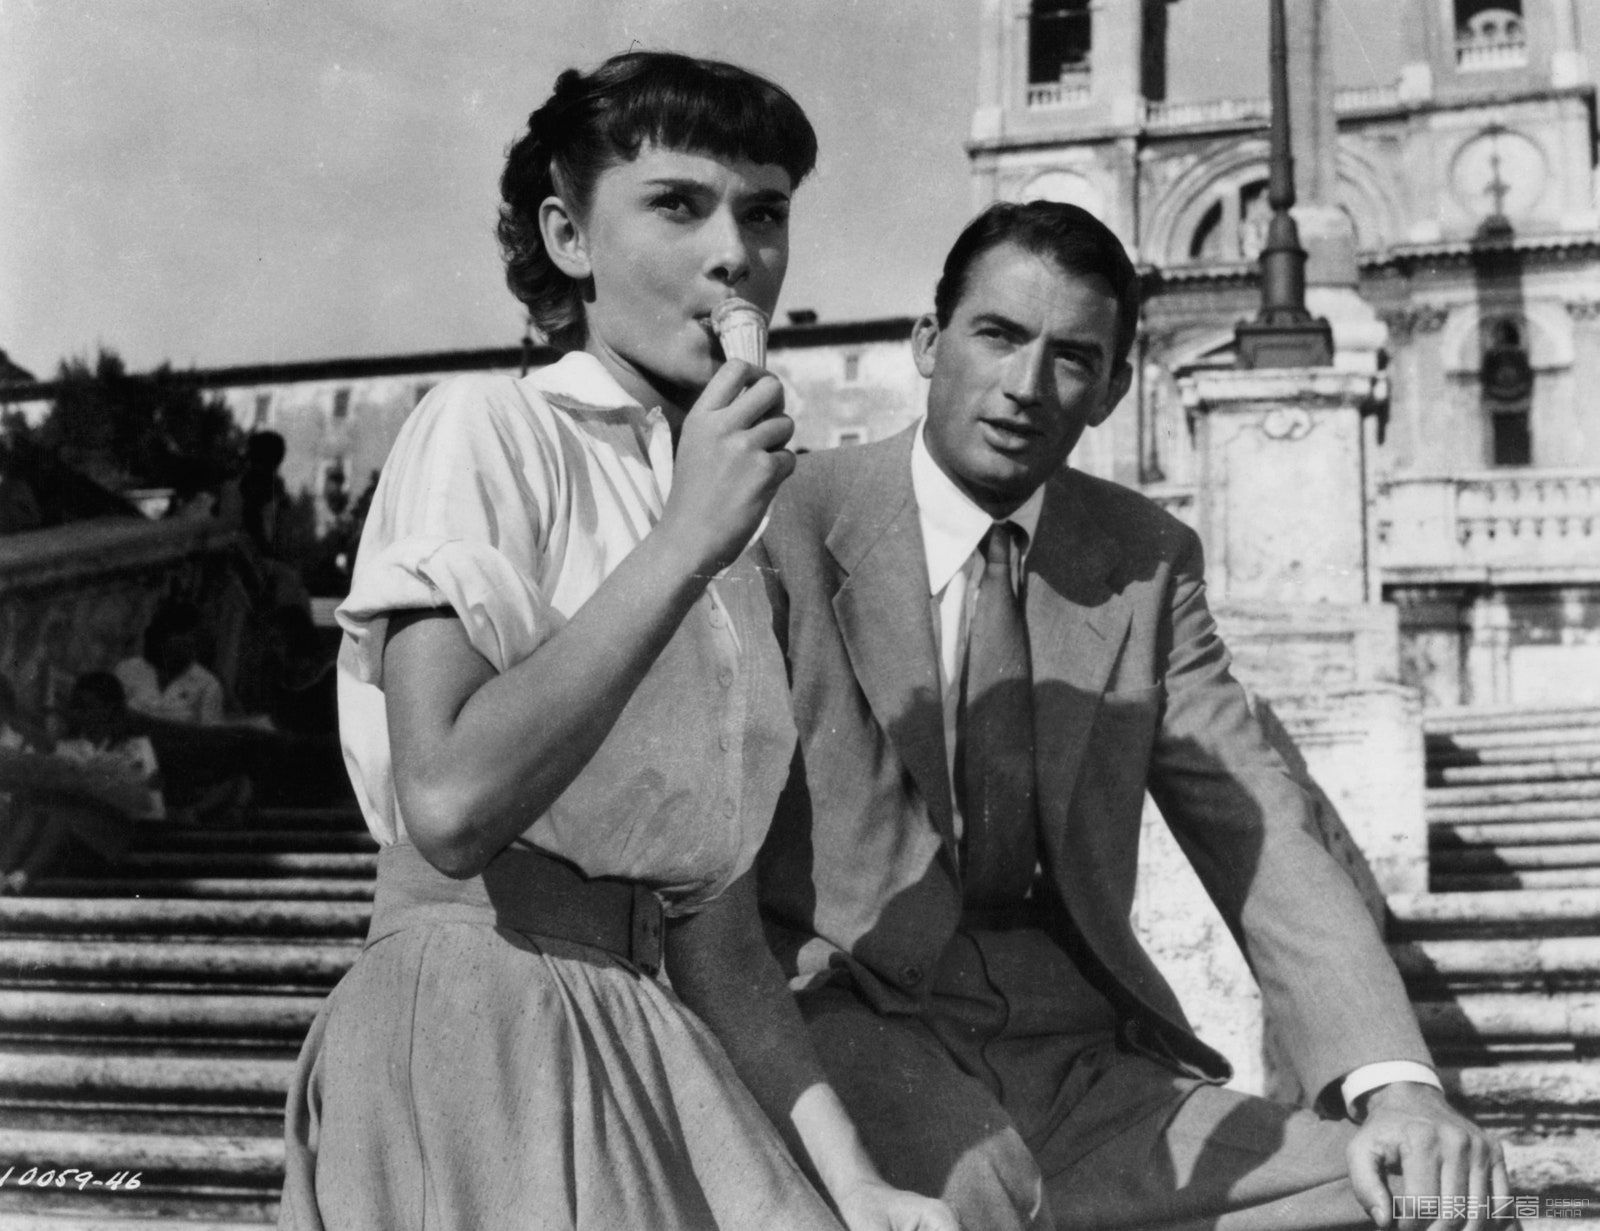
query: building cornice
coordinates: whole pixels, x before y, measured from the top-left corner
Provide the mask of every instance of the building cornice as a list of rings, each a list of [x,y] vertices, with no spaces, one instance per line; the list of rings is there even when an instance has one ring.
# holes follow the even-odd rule
[[[173,377],[205,389],[241,388],[298,383],[347,381],[432,374],[542,366],[556,361],[562,352],[554,348],[536,345],[337,358],[204,368],[172,372]],[[883,318],[773,327],[769,337],[769,351],[796,350],[808,347],[907,341],[916,318],[909,315]],[[58,393],[58,381],[24,381],[0,386],[0,406],[52,400]]]

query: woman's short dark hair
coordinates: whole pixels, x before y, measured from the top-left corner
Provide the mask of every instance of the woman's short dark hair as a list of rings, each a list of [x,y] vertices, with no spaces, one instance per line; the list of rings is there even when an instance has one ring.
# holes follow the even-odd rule
[[[587,213],[598,176],[609,167],[634,159],[645,144],[781,166],[796,186],[815,166],[817,146],[814,130],[796,100],[773,82],[732,64],[663,52],[632,52],[612,57],[588,74],[570,68],[558,77],[551,97],[529,117],[527,131],[511,146],[501,181],[502,202],[497,230],[510,290],[527,308],[534,325],[555,345],[571,349],[583,345],[585,332],[581,286],[552,264],[539,229],[539,207],[548,196],[559,196],[580,219]]]
[[[1001,202],[990,205],[968,224],[949,251],[935,293],[935,315],[940,328],[946,327],[965,290],[971,267],[985,252],[1009,242],[1033,254],[1053,260],[1068,275],[1101,277],[1107,281],[1117,302],[1116,363],[1125,362],[1135,337],[1140,303],[1139,276],[1119,239],[1098,219],[1079,206],[1055,202],[1035,201],[1021,204]]]

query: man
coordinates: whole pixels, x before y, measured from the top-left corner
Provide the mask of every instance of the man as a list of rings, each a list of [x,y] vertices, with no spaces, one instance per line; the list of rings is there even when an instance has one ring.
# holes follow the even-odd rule
[[[770,941],[793,983],[825,1067],[891,1183],[945,1197],[970,1231],[1020,1227],[1340,1227],[1390,1224],[1390,1196],[1506,1193],[1498,1147],[1445,1104],[1397,974],[1352,885],[1313,836],[1308,800],[1251,718],[1205,603],[1198,538],[1141,496],[1062,465],[1084,429],[1103,423],[1126,392],[1138,304],[1137,276],[1119,242],[1087,212],[1064,204],[993,205],[966,229],[947,258],[933,314],[916,322],[912,342],[919,371],[930,380],[926,421],[890,441],[806,457],[779,496],[762,542],[801,735],[796,767],[758,869]],[[1142,800],[1148,787],[1282,1015],[1299,1075],[1327,1118],[1222,1090],[1228,1064],[1199,1040],[1130,928]]]

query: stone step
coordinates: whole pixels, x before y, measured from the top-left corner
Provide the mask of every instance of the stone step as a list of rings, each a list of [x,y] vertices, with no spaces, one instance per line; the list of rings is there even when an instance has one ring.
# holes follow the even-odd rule
[[[1559,821],[1487,823],[1441,823],[1430,826],[1429,837],[1430,847],[1435,851],[1483,846],[1519,846],[1581,842],[1600,842],[1600,820],[1563,820]]]
[[[77,991],[0,989],[0,1036],[12,1039],[73,1039],[96,1038],[193,1040],[247,1040],[298,1045],[324,998],[323,994],[290,995],[264,994],[189,994],[173,992]]]
[[[1459,1047],[1501,1042],[1524,1043],[1549,1040],[1587,1045],[1600,1039],[1600,996],[1582,993],[1463,993],[1446,1000],[1421,1000],[1412,1002],[1426,1038],[1432,1043]]]
[[[1435,807],[1482,806],[1563,801],[1600,801],[1600,778],[1569,781],[1526,783],[1508,783],[1429,788],[1426,793],[1426,802],[1430,810]]]
[[[83,1111],[98,1107],[136,1108],[145,1111],[172,1109],[281,1114],[296,1061],[287,1057],[150,1055],[122,1053],[92,1054],[0,1048],[0,1106],[45,1106]]]
[[[1430,870],[1436,874],[1443,872],[1456,873],[1483,871],[1519,871],[1531,869],[1600,869],[1600,842],[1594,843],[1553,843],[1527,846],[1499,845],[1452,849],[1435,849],[1431,856]]]
[[[277,1207],[273,1204],[263,1210],[260,1218],[213,1218],[200,1211],[191,1218],[126,1212],[126,1202],[116,1202],[124,1209],[89,1209],[85,1207],[65,1213],[45,1213],[7,1212],[0,1226],[5,1231],[129,1231],[132,1227],[142,1231],[261,1231],[278,1225]],[[1581,1223],[1572,1223],[1565,1231],[1587,1231]],[[102,1208],[110,1202],[101,1201]]]
[[[207,942],[0,939],[0,977],[13,986],[51,983],[212,984],[278,984],[331,986],[348,970],[362,947],[358,941],[284,943],[267,941]]]
[[[370,902],[301,901],[267,897],[259,900],[190,900],[162,897],[86,899],[38,897],[0,897],[0,936],[55,934],[86,938],[117,935],[178,936],[252,936],[333,938],[365,936],[371,909]]]
[[[1426,817],[1429,824],[1472,823],[1481,824],[1600,820],[1600,802],[1581,799],[1571,800],[1532,801],[1512,804],[1427,805]]]
[[[2,1225],[5,1231],[128,1231],[131,1227],[143,1231],[265,1231],[277,1225],[275,1204],[263,1211],[258,1219],[219,1219],[198,1211],[193,1217],[175,1216],[152,1216],[140,1213],[118,1213],[115,1208],[96,1210],[87,1208],[61,1213],[6,1212]],[[1568,1225],[1567,1231],[1586,1231],[1582,1223]]]
[[[366,830],[262,829],[212,829],[189,825],[150,823],[137,830],[137,847],[142,852],[168,851],[223,852],[249,851],[320,852],[376,852],[378,844]]]
[[[1555,782],[1600,778],[1600,758],[1590,759],[1570,758],[1546,761],[1444,766],[1430,761],[1427,778],[1429,787],[1496,784],[1520,782]]]
[[[1527,890],[1543,891],[1580,888],[1600,888],[1600,868],[1571,868],[1567,869],[1539,869],[1520,871],[1464,873],[1443,873],[1430,875],[1430,890],[1440,893]]]
[[[1591,732],[1574,732],[1570,739],[1539,743],[1525,737],[1517,742],[1463,745],[1447,738],[1428,741],[1426,758],[1430,767],[1542,764],[1577,759],[1600,759],[1600,737]]]
[[[1600,942],[1592,937],[1549,937],[1514,939],[1465,939],[1400,942],[1389,946],[1391,955],[1408,983],[1417,986],[1455,986],[1482,983],[1508,983],[1532,988],[1600,986]]]
[[[1397,941],[1474,935],[1496,937],[1536,935],[1600,936],[1600,889],[1577,888],[1548,893],[1533,894],[1511,891],[1442,894],[1414,893],[1392,895],[1388,901],[1390,938]]]
[[[1443,708],[1430,711],[1424,718],[1424,730],[1430,736],[1538,730],[1556,731],[1587,727],[1591,730],[1600,730],[1600,705],[1576,705],[1537,709],[1519,706]]]
[[[159,851],[127,855],[117,866],[120,878],[130,879],[147,874],[160,876],[178,873],[201,879],[220,876],[247,877],[302,876],[324,874],[349,878],[376,875],[377,857],[375,852],[350,853],[247,851]]]
[[[304,829],[321,830],[340,829],[365,831],[366,827],[359,809],[353,803],[331,806],[289,807],[255,807],[250,813],[252,827],[263,829]]]
[[[73,1192],[66,1188],[30,1186],[20,1184],[28,1169],[90,1171],[102,1182],[117,1174],[137,1178],[138,1189],[84,1190],[94,1197],[130,1197],[137,1191],[142,1202],[163,1193],[191,1197],[199,1187],[216,1196],[237,1195],[275,1196],[282,1185],[284,1147],[281,1137],[206,1135],[0,1128],[0,1176],[11,1170],[10,1180],[0,1187],[0,1197],[8,1197],[13,1209],[25,1202]]]
[[[1547,1215],[1555,1201],[1585,1198],[1589,1201],[1586,1212],[1590,1216],[1600,1215],[1600,1131],[1581,1129],[1571,1133],[1552,1135],[1516,1132],[1500,1134],[1513,1194],[1543,1196]]]
[[[1439,1075],[1453,1101],[1472,1117],[1486,1123],[1600,1124],[1600,1061],[1553,1061],[1549,1062],[1475,1066],[1440,1066]]]
[[[285,877],[268,878],[234,877],[55,877],[39,881],[32,891],[39,896],[52,898],[273,899],[323,899],[333,901],[371,900],[376,880],[370,877]]]

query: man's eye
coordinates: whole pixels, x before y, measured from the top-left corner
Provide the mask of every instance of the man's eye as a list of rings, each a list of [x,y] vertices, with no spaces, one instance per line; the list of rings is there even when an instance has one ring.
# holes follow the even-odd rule
[[[747,222],[751,225],[766,227],[780,227],[787,224],[789,216],[788,207],[776,206],[762,206],[751,210],[747,216]]]

